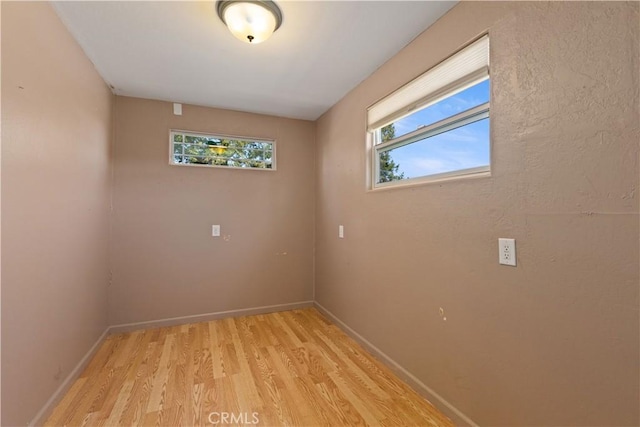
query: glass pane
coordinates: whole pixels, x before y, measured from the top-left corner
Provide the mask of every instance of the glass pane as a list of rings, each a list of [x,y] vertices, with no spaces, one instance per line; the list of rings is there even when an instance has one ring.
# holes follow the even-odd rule
[[[209,155],[209,152],[208,147],[202,145],[196,144],[184,144],[184,154],[186,155],[197,156],[205,156]]]
[[[174,134],[173,139],[173,161],[177,164],[193,164],[267,169],[271,168],[273,153],[273,144],[269,142],[221,138],[217,136]]]
[[[236,149],[241,149],[244,145],[242,141],[234,140],[222,140],[222,144]]]
[[[205,165],[212,164],[213,159],[208,157],[200,156],[184,156],[184,162],[182,163],[191,164],[201,164]]]
[[[379,183],[425,176],[490,165],[489,119],[487,118],[476,122],[397,148],[379,154],[380,166],[380,176]]]
[[[207,155],[217,157],[230,157],[233,153],[233,149],[221,146],[209,146],[206,150]]]
[[[253,149],[248,151],[247,155],[248,154],[247,158],[253,159],[257,159],[261,160],[265,158],[265,154],[264,150],[257,149]]]
[[[228,166],[237,167],[247,167],[247,165],[245,161],[241,159],[232,159],[228,161]]]
[[[228,159],[226,158],[213,158],[210,163],[211,165],[220,166],[228,166]]]
[[[203,145],[214,145],[219,143],[220,141],[219,139],[211,138],[203,136],[198,136],[186,135],[185,138],[185,142],[190,144]]]
[[[490,81],[487,79],[456,94],[450,96],[428,107],[413,113],[383,128],[382,129],[382,142],[407,134],[416,130],[480,105],[489,102],[490,94]]]

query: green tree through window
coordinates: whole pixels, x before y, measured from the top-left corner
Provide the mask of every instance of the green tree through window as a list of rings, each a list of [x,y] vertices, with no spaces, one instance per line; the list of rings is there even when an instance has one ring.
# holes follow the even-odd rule
[[[272,142],[225,138],[224,137],[183,133],[172,131],[173,159],[173,164],[187,164],[265,169],[272,169],[274,163]]]
[[[390,182],[396,180],[401,180],[405,178],[404,173],[398,173],[399,165],[392,159],[389,150],[384,152],[380,153],[379,166],[380,170],[379,179],[379,183]],[[380,142],[385,142],[395,138],[395,127],[393,123],[386,126],[381,129],[382,141]]]

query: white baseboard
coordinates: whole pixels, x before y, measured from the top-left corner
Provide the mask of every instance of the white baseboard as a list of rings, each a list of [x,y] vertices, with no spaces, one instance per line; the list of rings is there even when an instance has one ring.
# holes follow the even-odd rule
[[[136,330],[163,327],[179,325],[187,323],[193,323],[209,321],[223,318],[253,315],[306,308],[313,306],[313,301],[304,301],[292,303],[282,304],[224,311],[162,319],[149,321],[115,325],[109,327],[109,334],[122,333]]]
[[[315,300],[314,306],[323,314],[342,329],[345,333],[351,337],[390,368],[397,375],[430,402],[439,410],[453,421],[455,425],[462,426],[479,427],[472,420],[416,377],[390,357],[342,321],[332,313]]]
[[[109,331],[108,326],[89,350],[75,367],[64,380],[42,408],[28,424],[28,426],[35,426],[42,425],[47,419],[61,400],[71,387],[75,381],[81,374],[93,357],[107,336]]]

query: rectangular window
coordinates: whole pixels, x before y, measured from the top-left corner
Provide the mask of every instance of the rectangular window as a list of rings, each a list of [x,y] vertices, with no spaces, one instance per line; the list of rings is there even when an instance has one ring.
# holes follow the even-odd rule
[[[179,165],[238,168],[249,169],[262,169],[275,170],[275,141],[260,139],[260,140],[237,137],[204,134],[200,133],[171,130],[170,135],[170,164]]]
[[[486,35],[460,51],[370,107],[367,112],[367,127],[370,134],[372,189],[474,174],[487,174],[490,170],[489,114],[490,110],[489,40]]]

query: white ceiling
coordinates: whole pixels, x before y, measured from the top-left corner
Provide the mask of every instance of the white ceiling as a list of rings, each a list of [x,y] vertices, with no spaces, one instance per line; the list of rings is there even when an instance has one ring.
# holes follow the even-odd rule
[[[234,38],[217,16],[214,0],[194,2],[130,1],[71,1],[54,3],[57,12],[107,83],[113,87],[116,94],[314,120],[451,8],[457,2],[404,1],[277,1],[284,15],[282,25],[269,40],[257,45],[249,45]]]

